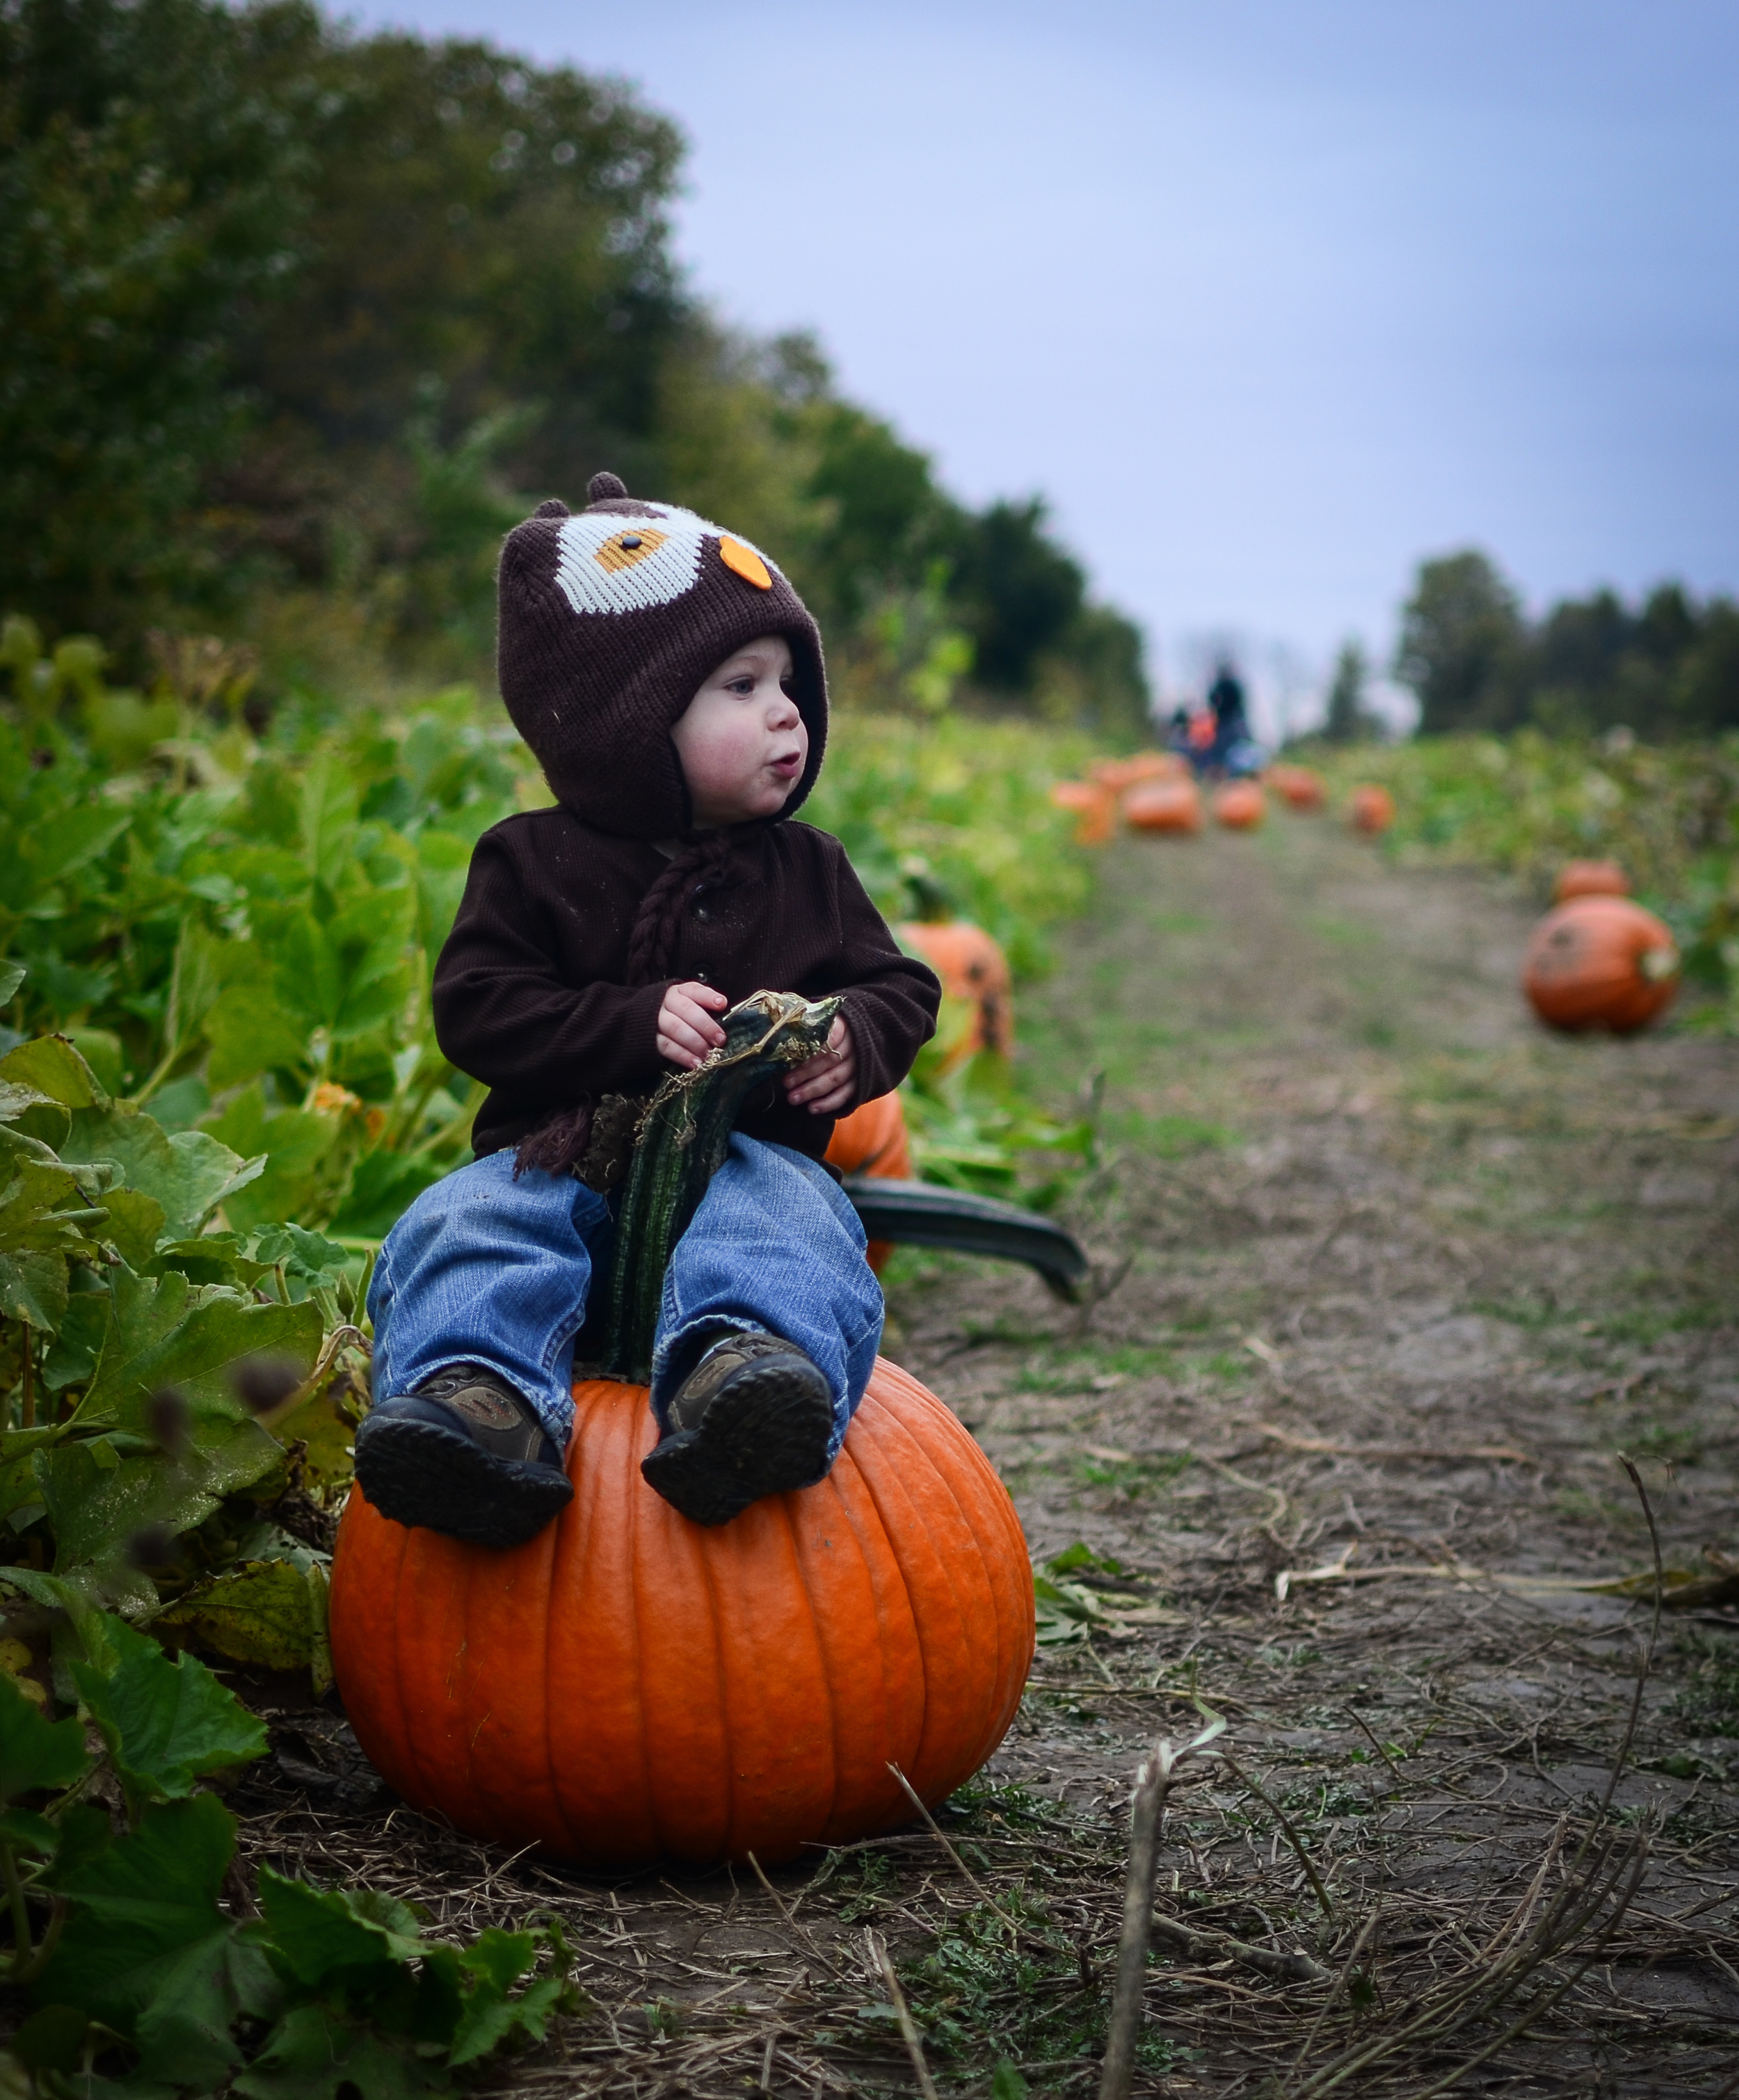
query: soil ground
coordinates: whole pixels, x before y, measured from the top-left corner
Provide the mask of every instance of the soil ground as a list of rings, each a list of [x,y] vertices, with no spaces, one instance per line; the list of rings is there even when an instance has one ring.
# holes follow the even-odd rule
[[[1739,2093],[1739,1616],[1717,1600],[1666,1612],[1649,1650],[1653,1604],[1571,1586],[1653,1568],[1646,1510],[1616,1454],[1631,1455],[1670,1569],[1739,1542],[1739,1045],[1671,1030],[1625,1043],[1548,1039],[1528,1018],[1514,982],[1530,908],[1487,879],[1397,865],[1313,820],[1279,819],[1259,835],[1122,843],[1108,852],[1093,917],[1057,942],[1061,967],[1019,1016],[1030,1081],[1058,1110],[1101,1073],[1104,1157],[1069,1211],[1096,1259],[1095,1303],[1061,1306],[1026,1272],[951,1258],[897,1257],[887,1349],[954,1405],[1004,1473],[1039,1561],[1065,1560],[1017,1726],[982,1777],[925,1829],[779,1874],[588,1882],[435,1831],[374,1787],[330,1715],[288,1712],[247,1802],[254,1849],[317,1875],[364,1878],[420,1899],[455,1929],[553,1911],[565,1919],[594,2009],[490,2088],[504,2094],[867,2093],[917,2089],[875,1949],[887,1945],[940,2089],[1011,2096],[1096,2092],[1121,1913],[1132,1776],[1156,1735],[1187,1743],[1207,1707],[1226,1719],[1229,1758],[1186,1760],[1167,1809],[1137,2091],[1194,2096],[1699,2095]]]

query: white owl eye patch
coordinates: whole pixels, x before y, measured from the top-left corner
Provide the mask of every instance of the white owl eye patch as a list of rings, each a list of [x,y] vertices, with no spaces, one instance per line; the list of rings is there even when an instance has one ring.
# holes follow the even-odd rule
[[[576,615],[629,614],[670,602],[692,589],[699,579],[705,539],[717,540],[722,560],[739,576],[759,589],[770,589],[775,573],[757,551],[688,510],[660,508],[651,518],[586,512],[563,519],[558,536],[554,580]]]

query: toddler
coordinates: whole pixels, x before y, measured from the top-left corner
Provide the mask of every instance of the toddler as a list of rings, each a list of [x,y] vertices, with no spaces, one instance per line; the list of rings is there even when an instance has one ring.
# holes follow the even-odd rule
[[[356,1436],[356,1475],[369,1500],[388,1517],[494,1547],[531,1538],[572,1496],[563,1467],[575,1354],[638,1110],[673,1067],[693,1070],[724,1039],[717,1016],[758,989],[844,996],[825,1050],[748,1098],[723,1164],[670,1260],[654,1352],[651,1401],[660,1439],[642,1469],[651,1487],[697,1524],[725,1524],[760,1497],[812,1484],[831,1467],[872,1369],[884,1311],[856,1215],[823,1159],[836,1115],[898,1085],[933,1028],[940,990],[927,968],[903,955],[832,836],[792,820],[819,772],[828,723],[820,635],[790,582],[751,545],[680,509],[633,501],[615,475],[596,475],[582,514],[548,501],[506,539],[499,575],[500,686],[512,719],[541,765],[559,805],[510,818],[480,838],[433,986],[435,1030],[445,1055],[490,1088],[472,1133],[476,1159],[419,1197],[382,1246],[370,1289],[376,1401]]]

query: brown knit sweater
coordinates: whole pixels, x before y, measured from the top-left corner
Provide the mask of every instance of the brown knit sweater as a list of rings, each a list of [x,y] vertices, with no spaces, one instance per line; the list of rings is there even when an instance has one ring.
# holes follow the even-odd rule
[[[464,899],[434,976],[434,1016],[439,1046],[454,1065],[492,1089],[474,1121],[473,1144],[479,1156],[516,1145],[565,1112],[610,1095],[647,1094],[673,1069],[655,1049],[655,1016],[672,982],[703,981],[736,1001],[764,987],[816,996],[840,991],[855,1048],[858,1103],[895,1088],[934,1029],[940,986],[928,968],[902,954],[833,836],[795,821],[753,825],[709,840],[673,865],[652,843],[597,831],[560,807],[513,816],[483,835],[473,854]],[[747,1104],[738,1127],[819,1158],[826,1151],[834,1119],[792,1108],[770,1084]]]

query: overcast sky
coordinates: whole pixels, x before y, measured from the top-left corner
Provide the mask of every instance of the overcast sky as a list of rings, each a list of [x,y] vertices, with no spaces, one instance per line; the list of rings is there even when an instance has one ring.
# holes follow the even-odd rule
[[[1188,686],[1216,634],[1237,636],[1270,708],[1289,678],[1304,693],[1347,633],[1384,654],[1415,562],[1470,542],[1489,549],[1534,603],[1609,581],[1631,593],[1668,575],[1706,590],[1739,587],[1739,7],[1723,0],[935,0],[847,6],[818,0],[681,0],[582,7],[531,0],[386,0],[360,19],[488,36],[513,50],[627,75],[691,140],[679,244],[695,285],[726,318],[759,331],[814,328],[850,390],[934,455],[947,483],[969,501],[1040,490],[1102,593],[1141,620],[1165,690]]]

